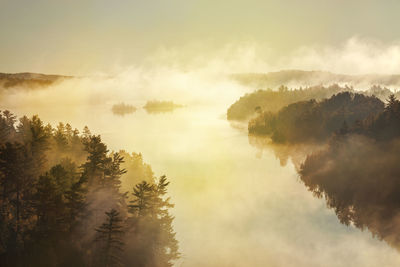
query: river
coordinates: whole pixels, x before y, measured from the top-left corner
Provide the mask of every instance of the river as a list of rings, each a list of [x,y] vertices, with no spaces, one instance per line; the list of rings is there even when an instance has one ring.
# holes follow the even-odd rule
[[[124,150],[142,153],[145,161],[150,164],[157,176],[165,174],[170,180],[169,194],[175,207],[171,212],[175,216],[174,225],[182,257],[175,265],[180,266],[366,266],[397,266],[400,259],[398,252],[383,242],[373,238],[369,232],[340,224],[334,212],[327,208],[324,200],[315,198],[302,184],[291,160],[284,167],[271,149],[261,151],[248,143],[249,139],[245,131],[232,127],[224,115],[231,101],[240,97],[241,93],[222,101],[215,101],[210,104],[195,103],[169,113],[149,114],[142,109],[124,116],[116,116],[111,111],[111,103],[99,104],[86,104],[85,100],[78,103],[57,105],[44,99],[39,104],[36,100],[47,96],[43,92],[35,99],[30,91],[23,99],[19,93],[18,98],[3,98],[3,108],[9,108],[19,116],[37,114],[44,121],[55,125],[58,121],[68,122],[74,127],[81,129],[87,124],[94,134],[100,134],[110,150]],[[132,103],[139,106],[143,103],[145,96]],[[54,94],[55,87],[49,96]]]

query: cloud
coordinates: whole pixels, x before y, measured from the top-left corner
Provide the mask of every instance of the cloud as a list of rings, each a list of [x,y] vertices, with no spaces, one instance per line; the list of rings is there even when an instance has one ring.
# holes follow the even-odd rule
[[[340,43],[325,45],[324,44],[303,46],[294,49],[285,54],[278,54],[266,43],[251,41],[226,44],[217,48],[213,48],[204,44],[189,44],[180,48],[168,47],[162,47],[158,49],[147,59],[147,63],[157,64],[164,64],[185,69],[201,69],[216,73],[266,72],[286,69],[319,70],[334,72],[340,74],[351,74],[355,75],[368,74],[400,74],[400,40],[385,42],[375,39],[356,35]]]
[[[291,164],[283,168],[275,161],[273,154],[264,152],[264,161],[255,160],[248,151],[247,137],[230,132],[217,118],[240,96],[254,88],[241,86],[224,76],[233,72],[266,72],[295,66],[270,60],[269,50],[260,44],[231,45],[200,55],[195,48],[184,51],[166,48],[159,51],[144,64],[116,68],[110,73],[96,74],[69,80],[42,90],[29,91],[19,90],[2,98],[2,108],[7,107],[21,115],[39,113],[45,122],[63,120],[81,128],[84,124],[95,125],[93,131],[103,135],[113,149],[123,144],[126,149],[139,149],[153,166],[174,178],[171,188],[171,196],[176,205],[174,211],[177,234],[184,253],[184,263],[188,266],[220,265],[233,266],[292,266],[342,266],[348,264],[363,266],[389,265],[398,262],[398,255],[382,244],[357,231],[351,231],[337,223],[335,216],[326,210],[322,201],[317,201],[296,181],[295,170]],[[170,118],[166,116],[156,121],[153,117],[140,117],[140,111],[123,121],[115,119],[111,113],[111,105],[122,101],[139,107],[151,99],[170,100],[180,104],[203,105],[201,110]],[[274,151],[284,164],[287,157],[293,157],[297,167],[308,151],[309,147],[298,147],[293,151],[284,147],[277,147]],[[289,54],[287,62],[307,68],[307,54],[298,50],[298,57]],[[328,71],[339,67],[339,61],[328,63],[323,52],[314,52],[319,58],[318,64],[326,63]],[[320,167],[330,175],[327,163],[318,161],[317,167],[309,171],[310,178]],[[378,147],[375,159],[384,158],[382,150]],[[367,156],[359,154],[358,167]],[[345,53],[338,48],[329,47],[334,51]],[[344,182],[337,191],[344,190]],[[375,221],[369,225],[378,225]]]
[[[329,71],[337,73],[350,74],[396,74],[400,73],[400,41],[395,41],[386,43],[373,39],[364,38],[355,36],[336,46],[317,45],[313,46],[302,47],[296,50],[286,57],[282,58],[279,63],[280,68],[291,68],[307,70],[320,70]]]

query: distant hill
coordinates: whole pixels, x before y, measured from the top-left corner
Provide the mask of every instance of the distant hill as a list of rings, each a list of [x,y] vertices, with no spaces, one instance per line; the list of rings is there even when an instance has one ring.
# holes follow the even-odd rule
[[[25,72],[26,73],[0,73],[0,88],[11,89],[17,87],[34,88],[41,87],[45,87],[55,83],[62,80],[72,78],[72,76],[55,75],[51,75]]]
[[[290,87],[309,86],[339,84],[346,84],[350,86],[358,87],[359,86],[364,87],[373,85],[377,85],[393,87],[400,87],[400,75],[383,75],[377,74],[355,75],[337,74],[329,72],[321,71],[286,70],[281,70],[283,71],[264,73],[250,73],[232,74],[231,78],[244,85],[254,87],[254,89],[264,89],[268,88],[275,89],[282,85]]]

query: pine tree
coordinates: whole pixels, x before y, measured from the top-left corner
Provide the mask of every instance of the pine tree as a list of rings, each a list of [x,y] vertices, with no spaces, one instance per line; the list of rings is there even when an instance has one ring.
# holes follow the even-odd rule
[[[121,165],[124,161],[123,157],[118,153],[113,153],[104,169],[105,173],[103,179],[100,183],[105,187],[111,189],[117,193],[118,193],[121,185],[120,177],[127,172],[125,169],[121,169]]]
[[[173,207],[169,198],[166,198],[168,182],[166,176],[161,176],[157,184],[152,185],[146,182],[142,182],[135,187],[133,193],[134,198],[131,202],[130,208],[130,212],[133,216],[130,220],[131,226],[134,230],[133,234],[133,238],[139,246],[134,247],[133,255],[140,255],[135,259],[131,259],[131,264],[139,266],[172,266],[174,260],[179,259],[178,244],[172,226],[173,218],[169,213],[168,209]]]
[[[67,209],[68,207],[69,221],[69,226],[70,230],[72,230],[77,222],[84,209],[86,205],[86,196],[87,190],[85,186],[86,182],[84,178],[82,177],[81,176],[80,180],[72,184],[71,188],[65,193],[66,203]]]
[[[49,148],[50,142],[49,144],[50,137],[48,132],[42,122],[37,115],[36,115],[29,119],[25,116],[20,119],[20,123],[17,127],[18,132],[19,142],[23,144],[26,148],[27,152],[31,154],[34,161],[36,173],[36,178],[40,175],[45,164],[47,160],[45,153]]]
[[[65,152],[68,146],[68,140],[65,125],[61,122],[60,122],[54,131],[54,138],[57,149],[61,152]]]
[[[82,133],[82,136],[84,143],[87,143],[92,135],[90,130],[89,130],[88,126],[85,126]]]
[[[110,161],[107,155],[108,151],[107,147],[101,140],[100,136],[90,136],[85,144],[85,150],[88,154],[86,163],[82,166],[84,171],[84,175],[85,175],[88,181],[89,186],[97,186],[101,184],[101,182],[104,178],[104,173],[106,164]]]
[[[179,255],[177,242],[172,227],[173,218],[167,210],[173,206],[166,197],[168,183],[164,175],[155,185],[151,167],[144,163],[140,154],[129,156],[130,164],[124,164],[124,154],[110,153],[100,137],[92,135],[86,126],[82,135],[69,125],[60,123],[55,130],[49,123],[45,126],[37,116],[21,118],[15,127],[16,117],[5,111],[0,114],[0,266],[87,266],[90,262],[89,251],[93,251],[94,263],[98,266],[120,266],[124,264],[131,266],[170,266]],[[133,198],[129,206],[126,205],[126,195],[120,192],[121,178],[126,172],[124,166],[133,172],[135,181],[141,177],[148,181],[135,186],[133,192]],[[96,229],[96,215],[98,210],[105,213],[106,221]],[[87,229],[95,229],[96,243],[93,250],[92,238],[87,238]],[[129,253],[122,253],[125,246],[122,238],[129,243]],[[125,228],[128,222],[130,227]]]
[[[390,95],[389,96],[389,97],[387,101],[386,110],[394,110],[396,105],[398,102],[398,101],[395,96],[396,95],[392,94]]]
[[[70,144],[71,139],[73,135],[73,131],[72,127],[68,122],[65,126],[65,134],[68,141]]]
[[[154,197],[154,185],[152,185],[145,181],[141,183],[136,185],[133,189],[132,196],[133,194],[134,199],[130,201],[130,206],[129,204],[130,212],[136,216],[143,216],[147,214],[152,207],[152,205]]]
[[[6,143],[5,146],[0,148],[0,158],[1,186],[1,206],[2,220],[1,225],[7,227],[7,231],[1,235],[3,239],[1,242],[6,249],[9,255],[13,255],[14,260],[19,260],[18,256],[22,251],[25,242],[26,232],[32,228],[32,215],[30,201],[33,194],[33,187],[35,180],[35,165],[32,157],[26,147],[18,143]]]
[[[8,141],[9,142],[14,140],[16,136],[16,131],[14,125],[16,121],[16,116],[11,113],[10,111],[6,110],[1,113],[0,111],[0,144]]]
[[[174,205],[170,203],[170,198],[164,198],[167,193],[167,187],[169,184],[165,175],[161,176],[156,187],[155,207],[157,210],[157,215],[156,219],[158,223],[159,231],[158,243],[159,247],[155,252],[157,261],[157,266],[172,266],[173,261],[179,258],[178,246],[178,242],[175,237],[175,233],[173,230],[172,223],[174,218],[170,215],[168,209],[174,207]]]
[[[64,232],[68,229],[66,222],[67,207],[64,198],[64,194],[62,184],[58,184],[58,177],[53,173],[60,171],[60,165],[53,167],[51,171],[40,177],[35,186],[36,192],[33,198],[33,205],[35,209],[35,213],[37,218],[37,231],[39,235],[39,238],[43,238],[52,237],[57,238],[57,234]]]
[[[96,241],[98,246],[98,250],[96,254],[96,258],[95,261],[97,266],[111,267],[116,266],[122,266],[121,254],[123,250],[124,244],[122,240],[122,236],[124,233],[123,229],[122,220],[118,211],[112,208],[110,212],[105,212],[106,216],[106,220],[100,227],[95,229],[97,233]]]

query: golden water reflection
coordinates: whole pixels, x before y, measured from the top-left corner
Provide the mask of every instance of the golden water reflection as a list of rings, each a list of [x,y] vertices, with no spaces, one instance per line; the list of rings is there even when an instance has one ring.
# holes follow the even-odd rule
[[[296,168],[310,148],[298,146],[294,149],[281,146],[272,146],[266,139],[249,138],[245,132],[232,128],[223,115],[227,106],[221,105],[193,105],[167,113],[150,115],[140,109],[126,117],[114,116],[110,110],[110,105],[67,105],[25,104],[5,101],[2,109],[9,108],[20,116],[38,114],[44,121],[53,124],[63,121],[81,129],[86,125],[96,134],[100,134],[111,150],[123,149],[133,152],[142,152],[145,161],[151,165],[157,176],[165,174],[171,179],[169,192],[175,207],[172,211],[175,217],[174,225],[183,255],[177,266],[398,266],[400,255],[384,243],[372,238],[369,233],[341,225],[332,211],[327,209],[324,200],[314,198],[299,181]]]

